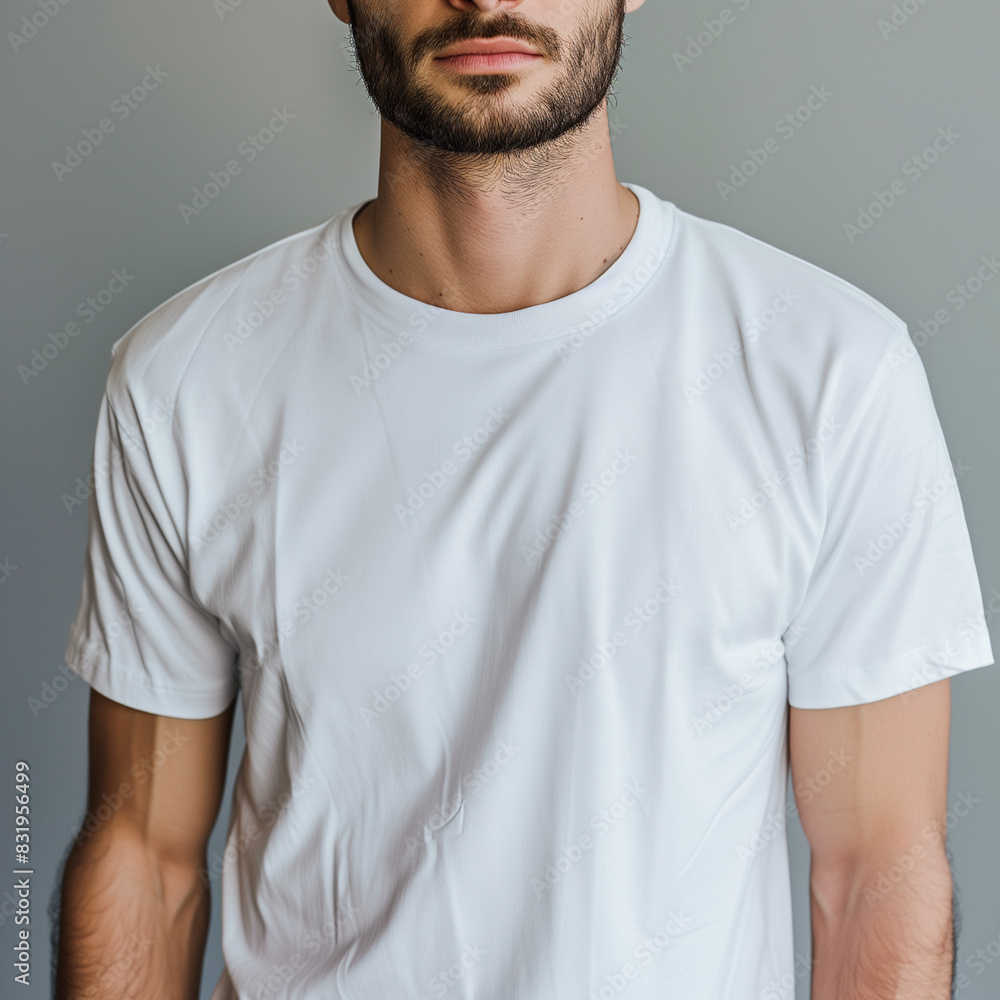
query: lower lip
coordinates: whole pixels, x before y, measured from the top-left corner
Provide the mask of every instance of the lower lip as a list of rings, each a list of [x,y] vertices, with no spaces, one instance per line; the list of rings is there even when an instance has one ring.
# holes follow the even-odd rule
[[[446,57],[438,57],[437,61],[453,71],[478,73],[516,69],[541,59],[541,55],[516,51],[482,54],[468,53]]]

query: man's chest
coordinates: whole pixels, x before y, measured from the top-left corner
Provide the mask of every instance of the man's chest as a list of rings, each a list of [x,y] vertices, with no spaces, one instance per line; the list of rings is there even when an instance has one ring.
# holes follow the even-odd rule
[[[706,714],[737,685],[748,693],[781,662],[781,635],[791,620],[809,573],[809,458],[791,433],[776,449],[762,450],[760,432],[739,405],[698,410],[680,395],[672,399],[642,367],[611,369],[563,403],[533,386],[455,393],[447,406],[434,406],[397,392],[359,402],[352,411],[293,408],[267,449],[237,449],[225,488],[206,495],[191,521],[196,525],[199,597],[238,639],[243,683],[272,674],[306,714],[322,704],[359,733],[385,718],[459,713],[491,684],[513,692],[526,672],[534,689],[574,693],[608,675],[637,704],[666,679],[692,721]]]

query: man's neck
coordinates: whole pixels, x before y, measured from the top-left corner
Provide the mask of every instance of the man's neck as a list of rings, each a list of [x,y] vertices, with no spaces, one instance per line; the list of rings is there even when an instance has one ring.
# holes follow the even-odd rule
[[[354,231],[361,255],[375,274],[389,286],[413,298],[445,308],[470,313],[507,312],[558,299],[587,286],[612,265],[630,241],[638,220],[638,200],[615,176],[605,105],[586,128],[547,147],[485,162],[434,150],[427,152],[383,120],[378,197],[355,216]]]

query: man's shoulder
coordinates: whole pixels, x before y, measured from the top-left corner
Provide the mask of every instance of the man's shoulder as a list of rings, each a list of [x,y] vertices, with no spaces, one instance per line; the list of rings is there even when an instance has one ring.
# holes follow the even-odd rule
[[[836,310],[834,315],[869,320],[877,326],[901,327],[906,323],[876,297],[845,278],[813,262],[728,224],[703,217],[678,209],[677,214],[681,224],[681,239],[687,240],[689,252],[702,254],[706,266],[716,268],[734,290],[750,293],[757,290],[766,291],[762,284],[785,282],[798,286],[806,298],[801,304],[814,313],[828,314],[831,307]]]
[[[340,212],[320,223],[280,239],[214,271],[183,288],[148,312],[112,344],[107,389],[111,402],[127,409],[142,408],[141,400],[175,400],[181,388],[218,385],[229,373],[238,378],[263,357],[280,350],[294,328],[288,306],[310,282],[310,277],[338,251],[334,242],[337,221],[344,213]]]
[[[691,273],[699,278],[707,294],[716,297],[738,320],[748,357],[760,366],[777,366],[787,377],[796,371],[814,390],[819,388],[814,378],[832,374],[835,369],[861,378],[874,376],[894,349],[913,351],[905,321],[875,296],[830,270],[727,224],[678,210],[675,252],[682,254]]]

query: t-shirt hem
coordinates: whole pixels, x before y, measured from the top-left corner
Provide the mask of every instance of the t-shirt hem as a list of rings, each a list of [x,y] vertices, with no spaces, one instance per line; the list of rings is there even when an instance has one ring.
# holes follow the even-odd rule
[[[994,658],[988,634],[984,634],[977,641],[946,661],[931,652],[943,650],[948,640],[924,644],[901,655],[875,664],[860,665],[835,671],[817,671],[817,675],[808,679],[789,677],[788,702],[792,707],[809,709],[843,707],[882,700],[958,674],[994,664]]]
[[[164,716],[187,719],[211,718],[223,712],[238,694],[239,686],[235,681],[230,687],[181,692],[152,684],[117,664],[112,674],[109,659],[97,660],[85,654],[83,648],[72,637],[64,654],[66,665],[101,695],[134,709]]]

